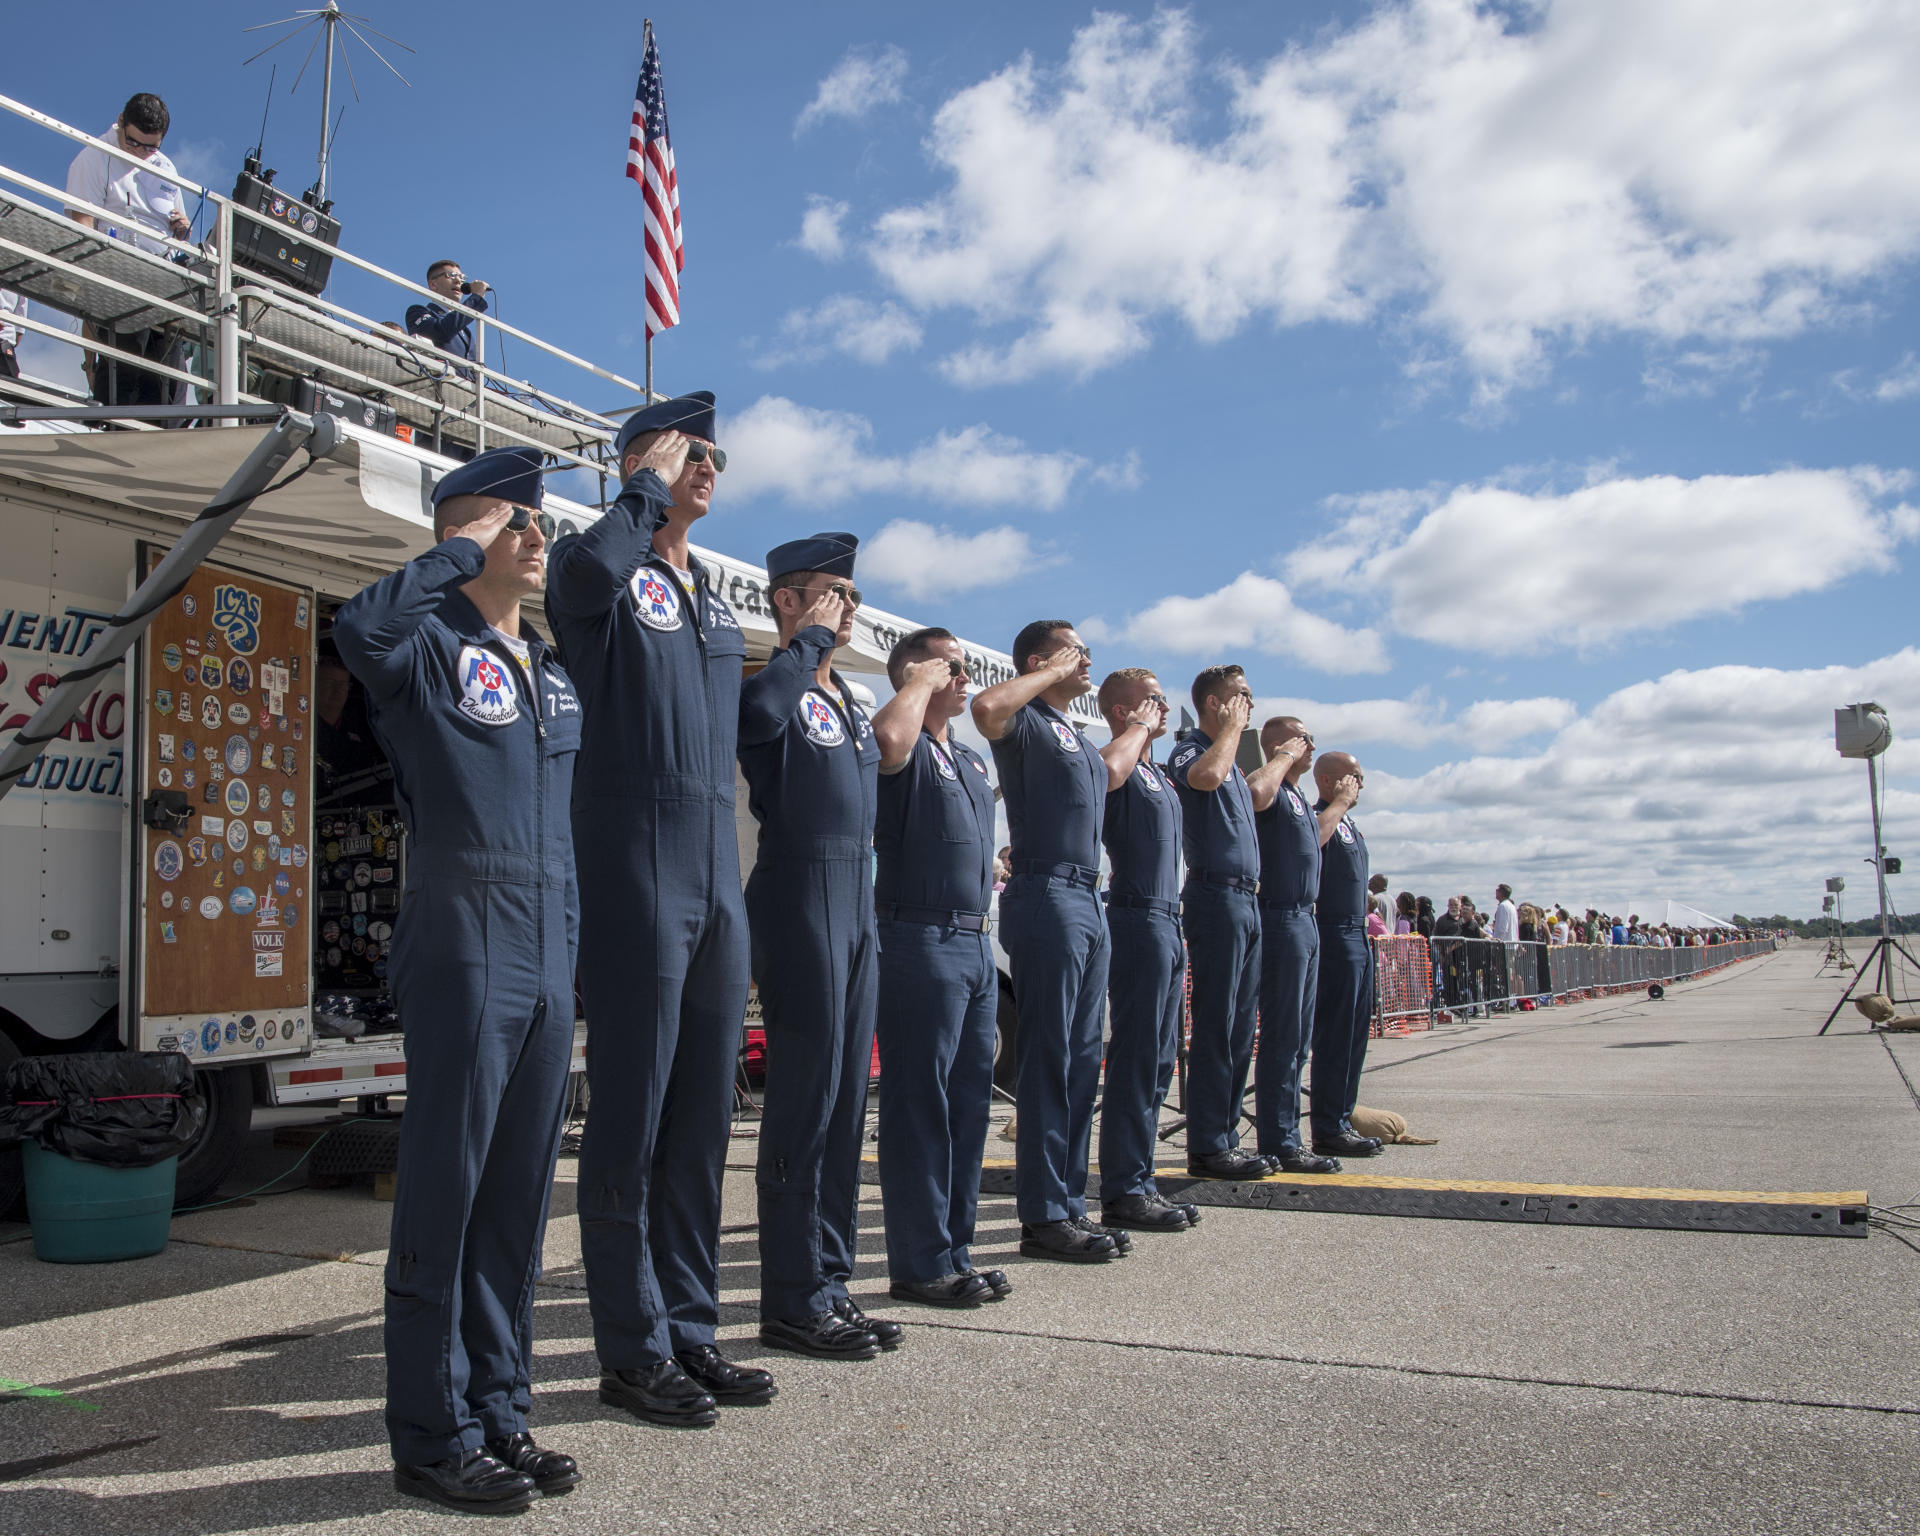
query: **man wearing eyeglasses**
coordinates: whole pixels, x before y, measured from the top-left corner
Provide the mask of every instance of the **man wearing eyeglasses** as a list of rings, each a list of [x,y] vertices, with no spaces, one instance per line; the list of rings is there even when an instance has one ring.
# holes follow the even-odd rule
[[[75,207],[67,210],[74,221],[158,257],[170,254],[162,235],[183,241],[191,235],[191,224],[183,208],[175,165],[160,147],[170,125],[168,109],[159,96],[140,92],[128,99],[115,123],[100,137],[132,159],[123,158],[91,144],[82,149],[69,166],[65,191],[106,215]],[[186,399],[186,385],[122,361],[111,352],[89,353],[92,391],[101,403],[126,405],[169,404]],[[184,345],[172,332],[159,328],[117,332],[89,325],[89,337],[115,350],[177,369],[184,365]]]
[[[981,691],[971,705],[974,722],[990,743],[1009,815],[1012,872],[999,905],[1002,943],[1009,956],[1019,1020],[1017,1043],[1016,1191],[1023,1255],[1064,1262],[1105,1263],[1127,1253],[1131,1239],[1088,1220],[1085,1201],[1092,1116],[1098,1088],[1110,951],[1106,919],[1097,894],[1103,814],[1114,770],[1066,714],[1072,703],[1091,689],[1091,653],[1068,620],[1038,620],[1023,627],[1013,645],[1015,676]]]
[[[542,509],[541,452],[513,447],[484,454],[443,477],[432,495],[437,544],[341,607],[332,632],[341,657],[366,689],[371,727],[393,765],[400,813],[411,830],[406,886],[393,948],[393,989],[406,1039],[407,1092],[385,1282],[386,1416],[398,1491],[461,1511],[497,1513],[525,1508],[539,1494],[563,1493],[579,1480],[572,1458],[537,1446],[528,1430],[532,1307],[573,1042],[573,969],[578,911],[568,807],[581,731],[581,706],[555,655],[520,623],[521,604],[542,587],[551,520]]]
[[[1254,815],[1260,862],[1259,919],[1261,929],[1258,1049],[1254,1066],[1257,1150],[1294,1174],[1329,1174],[1341,1171],[1339,1160],[1307,1151],[1300,1142],[1299,1117],[1301,1078],[1311,1044],[1321,949],[1313,907],[1319,892],[1323,844],[1332,836],[1337,814],[1315,814],[1299,785],[1313,764],[1314,742],[1301,721],[1288,715],[1267,719],[1259,739],[1267,762],[1284,762],[1279,792]]]
[[[1189,952],[1192,1026],[1186,1089],[1188,1169],[1196,1177],[1233,1180],[1263,1177],[1278,1165],[1240,1146],[1241,1105],[1252,1058],[1259,998],[1261,935],[1258,911],[1259,853],[1253,818],[1277,796],[1290,758],[1283,754],[1245,775],[1235,762],[1253,699],[1240,666],[1223,664],[1204,669],[1193,681],[1191,694],[1200,723],[1171,756],[1168,767],[1182,804],[1188,874],[1181,899]]]
[[[474,355],[472,324],[475,314],[486,314],[489,308],[485,296],[490,286],[481,280],[467,280],[459,262],[443,259],[428,266],[425,285],[445,300],[412,305],[405,312],[405,328],[408,334],[425,338],[444,351],[471,361]]]
[[[765,1021],[767,1060],[757,1165],[762,1343],[830,1360],[866,1359],[899,1345],[899,1325],[866,1316],[846,1291],[854,1265],[859,1178],[876,1009],[877,943],[872,864],[880,750],[871,722],[831,664],[835,650],[850,643],[861,594],[851,585],[858,539],[833,531],[776,546],[766,563],[779,647],[742,689],[738,755],[760,837],[746,893],[756,980]]]
[[[715,445],[715,395],[700,390],[630,414],[613,445],[625,482],[620,496],[593,525],[555,546],[547,612],[581,690],[586,716],[572,815],[583,903],[579,982],[589,1024],[589,1105],[577,1179],[582,1247],[603,1402],[666,1427],[713,1424],[720,1406],[764,1403],[776,1392],[770,1373],[729,1363],[716,1348],[721,1184],[731,1122],[735,1061],[748,993],[748,944],[734,815],[736,735],[745,646],[737,620],[690,549],[690,528],[708,512],[726,453]]]

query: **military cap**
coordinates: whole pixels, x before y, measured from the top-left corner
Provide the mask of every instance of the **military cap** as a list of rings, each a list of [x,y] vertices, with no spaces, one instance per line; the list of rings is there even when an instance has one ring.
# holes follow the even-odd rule
[[[795,571],[810,571],[846,578],[852,578],[858,539],[853,534],[844,532],[822,532],[810,537],[785,543],[769,551],[766,560],[768,579],[773,580]]]

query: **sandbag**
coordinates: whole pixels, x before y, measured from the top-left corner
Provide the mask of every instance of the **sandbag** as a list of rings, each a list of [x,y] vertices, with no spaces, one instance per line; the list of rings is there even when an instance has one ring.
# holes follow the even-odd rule
[[[124,1168],[148,1167],[185,1151],[199,1139],[207,1114],[207,1102],[188,1058],[173,1052],[103,1052],[26,1057],[11,1064],[0,1087],[0,1141],[34,1139],[45,1149],[85,1162]]]

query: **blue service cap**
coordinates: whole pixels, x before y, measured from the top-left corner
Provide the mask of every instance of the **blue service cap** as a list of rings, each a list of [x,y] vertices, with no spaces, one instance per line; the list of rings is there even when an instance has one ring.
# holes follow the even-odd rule
[[[714,392],[702,390],[655,403],[630,415],[617,433],[614,444],[616,460],[624,458],[629,444],[639,434],[673,429],[711,442],[715,441]]]
[[[805,539],[790,541],[771,550],[765,559],[769,581],[796,571],[809,571],[847,578],[852,578],[858,539],[854,534],[843,532],[822,532]]]
[[[485,495],[538,509],[543,505],[544,486],[543,473],[544,451],[533,447],[516,446],[490,450],[446,473],[433,489],[431,500],[435,507],[450,496]]]

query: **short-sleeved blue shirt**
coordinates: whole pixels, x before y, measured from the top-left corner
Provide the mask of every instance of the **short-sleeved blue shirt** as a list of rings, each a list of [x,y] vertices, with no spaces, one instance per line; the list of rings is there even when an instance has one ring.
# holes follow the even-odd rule
[[[1302,793],[1292,784],[1283,784],[1270,807],[1255,814],[1260,860],[1260,905],[1274,907],[1306,907],[1317,900],[1321,878],[1322,852],[1318,834],[1318,820]]]
[[[1193,873],[1255,880],[1259,874],[1259,856],[1250,786],[1236,764],[1215,791],[1204,791],[1188,786],[1187,772],[1214,743],[1203,731],[1195,730],[1174,750],[1168,765],[1169,775],[1176,786],[1183,812],[1187,865]]]
[[[1343,816],[1323,849],[1317,916],[1321,922],[1365,921],[1369,859],[1364,839],[1350,816]],[[1326,801],[1316,805],[1315,810],[1325,809]]]
[[[1175,902],[1179,900],[1183,841],[1181,811],[1170,779],[1149,759],[1142,759],[1119,788],[1109,791],[1106,800],[1102,835],[1111,865],[1110,891],[1119,895]]]
[[[1004,735],[990,743],[1007,808],[1013,860],[1098,869],[1107,779],[1106,765],[1092,742],[1059,711],[1036,699],[1015,712]]]
[[[985,914],[991,904],[995,818],[992,789],[984,761],[970,747],[951,738],[943,745],[923,729],[900,770],[880,773],[874,843],[877,856],[876,903]]]

